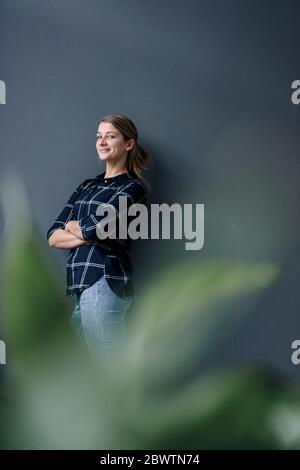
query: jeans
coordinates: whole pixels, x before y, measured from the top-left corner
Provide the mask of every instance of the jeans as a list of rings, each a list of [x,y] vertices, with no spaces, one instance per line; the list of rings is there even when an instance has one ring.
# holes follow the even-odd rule
[[[74,310],[71,317],[71,323],[76,335],[85,340],[92,357],[98,360],[100,355],[104,360],[111,357],[118,345],[124,345],[126,338],[126,313],[131,303],[135,297],[127,299],[123,299],[113,292],[103,275],[100,279],[81,293],[77,293]]]

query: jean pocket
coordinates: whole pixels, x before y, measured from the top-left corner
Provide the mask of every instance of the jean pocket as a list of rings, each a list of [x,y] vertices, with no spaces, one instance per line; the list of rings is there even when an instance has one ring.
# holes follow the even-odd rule
[[[80,304],[83,304],[95,302],[97,298],[97,282],[95,282],[95,283],[88,287],[83,290],[80,296]]]

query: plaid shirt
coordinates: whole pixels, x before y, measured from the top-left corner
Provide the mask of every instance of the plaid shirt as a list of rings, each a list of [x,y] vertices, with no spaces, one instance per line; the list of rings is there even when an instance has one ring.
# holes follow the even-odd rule
[[[81,228],[83,237],[87,243],[78,247],[70,249],[66,267],[67,275],[67,284],[66,295],[70,296],[80,292],[94,283],[104,274],[106,281],[114,292],[122,298],[128,298],[135,297],[135,293],[132,276],[133,270],[129,255],[129,251],[131,243],[131,238],[121,239],[106,239],[100,240],[97,236],[97,229],[102,229],[108,224],[101,224],[101,220],[107,215],[96,215],[97,206],[102,203],[109,203],[115,207],[118,221],[119,196],[127,197],[127,207],[135,203],[146,204],[148,195],[145,184],[130,172],[123,173],[114,177],[104,178],[105,171],[94,178],[84,180],[76,189],[70,197],[65,206],[51,227],[47,230],[47,240],[56,229],[64,229],[67,222],[71,220],[78,220]],[[134,217],[128,215],[128,224]]]

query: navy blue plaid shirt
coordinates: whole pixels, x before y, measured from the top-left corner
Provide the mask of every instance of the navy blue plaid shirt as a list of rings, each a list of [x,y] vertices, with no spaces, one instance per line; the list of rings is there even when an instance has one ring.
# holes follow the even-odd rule
[[[66,295],[70,296],[80,292],[94,283],[103,275],[113,291],[121,298],[136,297],[132,278],[133,272],[132,264],[129,255],[129,251],[132,240],[128,235],[126,239],[114,239],[108,238],[100,240],[97,236],[97,228],[103,230],[107,223],[101,227],[101,222],[107,215],[96,215],[97,207],[102,203],[108,203],[115,207],[118,218],[119,196],[126,196],[127,208],[134,203],[147,204],[148,192],[145,184],[130,172],[123,173],[114,177],[104,178],[105,171],[94,178],[86,179],[79,185],[70,197],[65,206],[51,227],[47,230],[47,240],[56,229],[64,229],[67,222],[71,220],[78,220],[81,228],[83,237],[87,242],[83,245],[70,249],[66,267],[67,275],[67,284]],[[128,224],[134,217],[128,215]]]

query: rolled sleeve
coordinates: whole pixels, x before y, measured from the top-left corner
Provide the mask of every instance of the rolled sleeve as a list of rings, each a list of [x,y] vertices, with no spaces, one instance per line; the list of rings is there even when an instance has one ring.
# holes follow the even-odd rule
[[[66,224],[71,220],[72,220],[73,214],[73,210],[74,204],[76,201],[81,192],[81,191],[85,184],[85,183],[90,180],[84,180],[75,190],[69,198],[66,204],[60,213],[57,218],[47,231],[46,235],[47,241],[49,238],[55,230],[60,229],[64,229]]]

